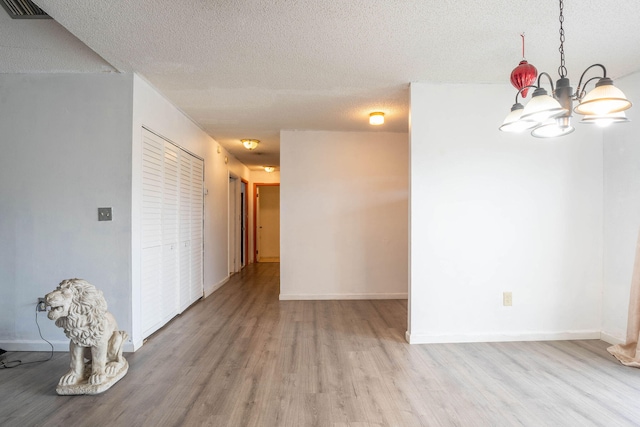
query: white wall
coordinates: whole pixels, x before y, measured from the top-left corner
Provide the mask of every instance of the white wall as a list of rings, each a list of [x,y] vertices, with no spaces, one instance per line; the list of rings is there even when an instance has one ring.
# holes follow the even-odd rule
[[[632,122],[609,126],[604,133],[604,281],[603,304],[603,339],[613,343],[619,343],[624,341],[626,334],[628,307],[636,244],[640,227],[640,141],[638,137],[640,133],[640,114],[637,109],[640,98],[640,72],[614,82],[635,105],[625,113]]]
[[[400,133],[368,132],[363,133],[306,131],[281,131],[281,299],[407,298],[407,261],[408,135]]]
[[[251,181],[255,183],[280,183],[280,171],[276,171],[269,173],[265,171],[261,170],[256,171],[254,169],[250,174]]]
[[[414,343],[581,338],[599,338],[601,325],[603,194],[602,135],[598,129],[581,127],[568,137],[548,140],[499,132],[498,128],[513,102],[514,89],[507,85],[466,85],[414,83],[411,87],[411,226],[410,317],[408,339]],[[502,307],[502,291],[513,292],[513,307]]]
[[[9,350],[48,350],[49,346],[40,339],[34,320],[35,305],[38,298],[53,290],[61,280],[76,277],[84,278],[102,290],[114,315],[123,329],[131,325],[131,241],[131,107],[132,85],[131,74],[0,74],[0,243],[0,347]],[[68,338],[43,314],[38,314],[43,335],[55,344],[58,350],[68,349]],[[98,222],[97,207],[113,207],[113,222]]]
[[[133,268],[133,327],[134,347],[138,348],[142,343],[140,311],[140,244],[142,141],[142,127],[144,126],[205,160],[205,188],[208,193],[205,197],[204,228],[204,285],[205,295],[209,295],[228,280],[228,227],[229,173],[248,179],[249,170],[165,98],[153,86],[136,74],[133,80],[133,170],[132,215],[133,219],[132,236]]]

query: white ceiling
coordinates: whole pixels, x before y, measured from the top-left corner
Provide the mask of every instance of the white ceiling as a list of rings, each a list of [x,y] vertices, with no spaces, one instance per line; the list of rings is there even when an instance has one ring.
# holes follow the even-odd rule
[[[501,0],[467,1],[417,0],[172,0],[92,0],[35,0],[38,4],[75,37],[50,20],[10,20],[0,10],[0,72],[98,72],[109,71],[138,72],[227,149],[251,168],[267,164],[279,164],[279,130],[286,129],[407,132],[410,81],[477,83],[505,83],[521,58],[521,33],[526,32],[526,57],[533,65],[557,78],[559,31],[557,0]],[[574,87],[582,71],[591,63],[602,62],[613,79],[640,70],[640,3],[636,0],[569,0],[565,1],[566,64]],[[386,112],[386,124],[375,128],[367,124],[368,113],[375,110]],[[257,138],[263,142],[254,153],[241,148],[240,138]],[[514,100],[505,98],[505,115]]]

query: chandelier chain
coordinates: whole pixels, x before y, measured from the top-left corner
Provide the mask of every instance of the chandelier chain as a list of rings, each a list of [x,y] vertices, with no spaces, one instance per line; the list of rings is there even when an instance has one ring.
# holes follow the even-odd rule
[[[567,70],[565,66],[565,62],[564,45],[565,37],[563,25],[564,20],[563,9],[564,5],[563,0],[559,0],[560,8],[560,13],[559,17],[560,27],[559,34],[560,32],[560,45],[559,49],[560,55],[560,66],[558,69],[559,74],[561,78],[565,78],[567,74]]]

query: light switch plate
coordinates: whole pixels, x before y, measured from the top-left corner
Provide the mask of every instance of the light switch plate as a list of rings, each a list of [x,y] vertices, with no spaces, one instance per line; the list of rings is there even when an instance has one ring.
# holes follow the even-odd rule
[[[99,207],[98,210],[98,220],[101,221],[111,221],[112,219],[112,208],[110,207]]]

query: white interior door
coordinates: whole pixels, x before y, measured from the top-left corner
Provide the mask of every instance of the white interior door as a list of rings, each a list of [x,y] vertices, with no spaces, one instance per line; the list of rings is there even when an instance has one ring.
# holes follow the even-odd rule
[[[190,226],[191,240],[190,246],[191,252],[190,266],[191,276],[191,280],[189,285],[190,291],[190,296],[189,305],[204,296],[203,276],[204,234],[204,161],[191,155],[191,205],[190,214],[191,222]]]

